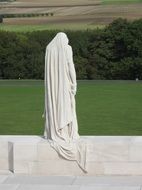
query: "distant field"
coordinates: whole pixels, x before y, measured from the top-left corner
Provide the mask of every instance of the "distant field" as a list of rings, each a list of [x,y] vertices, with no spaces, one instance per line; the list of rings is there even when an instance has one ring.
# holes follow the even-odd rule
[[[40,0],[42,1],[36,0],[18,0],[12,3],[8,3],[5,5],[1,5],[0,13],[3,14],[22,14],[20,13],[26,14],[35,13],[33,14],[44,13],[53,13],[53,16],[36,17],[14,18],[4,18],[3,24],[0,24],[0,29],[12,31],[25,31],[53,29],[71,29],[75,30],[82,29],[101,27],[110,23],[115,19],[120,18],[125,18],[131,20],[142,18],[142,0],[70,0],[72,1],[66,0]]]
[[[51,6],[51,5],[55,6],[54,5],[80,5],[86,4],[85,5],[95,4],[99,5],[97,4],[108,3],[137,3],[142,2],[142,0],[69,0],[71,1],[67,0],[42,0],[38,1],[40,0],[15,0],[17,1],[13,4],[15,5],[15,4],[17,5],[16,2],[20,3],[19,5],[22,4],[22,5],[26,5],[28,3],[30,5],[36,4],[40,4],[42,5],[42,4]]]
[[[123,4],[136,3],[142,3],[142,0],[102,0],[102,3],[107,4]]]
[[[142,81],[137,82],[133,81],[78,81],[78,87],[76,97],[76,105],[79,130],[80,135],[142,135],[142,105],[141,107],[142,100],[141,96],[142,92]],[[42,117],[44,106],[44,81],[26,80],[5,80],[7,81],[0,80],[0,134],[3,135],[9,134],[8,135],[14,134],[19,135],[42,135],[44,127],[44,121]]]
[[[62,30],[60,31],[67,30],[80,30],[93,29],[106,27],[103,25],[88,25],[84,23],[85,24],[78,24],[74,23],[72,24],[55,24],[57,25],[50,24],[42,25],[44,24],[40,25],[4,25],[0,26],[0,30],[8,31],[19,32],[31,32],[36,30],[36,31],[40,30],[38,31],[45,30]]]
[[[43,5],[54,6],[59,5],[57,6],[72,5],[82,5],[86,4],[84,5],[93,4],[98,4],[102,2],[102,0],[69,0],[71,1],[67,0],[59,0],[61,1],[57,0],[15,0],[17,1],[10,6],[15,5],[27,5],[27,3],[30,5]]]

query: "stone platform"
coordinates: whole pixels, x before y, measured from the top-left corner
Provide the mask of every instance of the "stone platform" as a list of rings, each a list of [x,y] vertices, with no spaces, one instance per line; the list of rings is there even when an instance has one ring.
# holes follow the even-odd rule
[[[65,160],[59,157],[55,150],[51,147],[48,141],[39,136],[6,136],[0,136],[0,174],[7,174],[10,172],[17,174],[36,175],[65,176],[83,176],[112,175],[110,176],[119,175],[142,175],[142,136],[82,136],[81,140],[85,141],[87,145],[87,157],[88,173],[86,174],[80,169],[75,161],[71,161]]]

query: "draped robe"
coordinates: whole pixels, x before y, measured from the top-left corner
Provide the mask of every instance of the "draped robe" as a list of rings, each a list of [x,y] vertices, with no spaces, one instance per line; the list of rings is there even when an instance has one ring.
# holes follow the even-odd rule
[[[51,145],[58,153],[62,157],[68,160],[73,160],[77,161],[78,165],[86,172],[86,146],[80,139],[78,132],[78,125],[76,113],[76,107],[75,96],[77,87],[76,78],[76,74],[73,59],[72,47],[68,45],[68,39],[65,33],[61,32],[60,31],[48,45],[46,48],[45,61],[45,72],[44,76],[45,94],[45,111],[44,109],[45,124],[44,137],[48,139]]]

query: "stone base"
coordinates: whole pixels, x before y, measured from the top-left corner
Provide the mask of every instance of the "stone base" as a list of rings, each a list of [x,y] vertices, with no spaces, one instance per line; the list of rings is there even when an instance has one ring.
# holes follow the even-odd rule
[[[142,136],[82,136],[81,138],[87,145],[87,156],[88,174],[84,173],[79,167],[75,161],[69,161],[62,158],[58,156],[57,152],[52,148],[47,140],[39,136],[0,136],[0,173],[13,172],[17,174],[40,175],[69,175],[67,176],[78,175],[90,176],[101,175],[142,175]]]

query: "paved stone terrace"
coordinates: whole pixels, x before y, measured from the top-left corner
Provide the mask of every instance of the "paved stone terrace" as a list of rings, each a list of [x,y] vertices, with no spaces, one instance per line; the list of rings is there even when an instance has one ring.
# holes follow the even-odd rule
[[[57,176],[34,176],[22,175],[20,174],[16,175],[12,173],[8,173],[10,174],[0,175],[0,190],[142,190],[142,176],[96,176],[92,177],[86,176]]]

